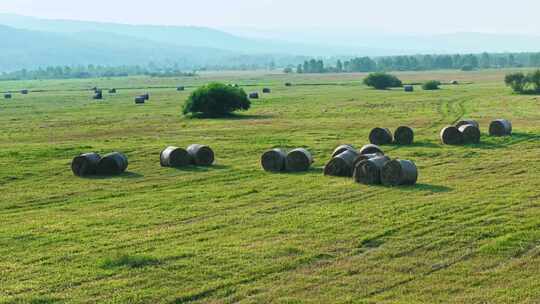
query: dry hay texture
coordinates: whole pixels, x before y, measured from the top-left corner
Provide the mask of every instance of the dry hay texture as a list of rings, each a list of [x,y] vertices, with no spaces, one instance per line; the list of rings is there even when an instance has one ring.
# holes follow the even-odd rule
[[[287,154],[286,165],[287,170],[292,172],[296,172],[307,171],[310,167],[313,162],[313,158],[310,152],[305,149],[301,148],[296,149],[292,150]]]
[[[353,176],[354,163],[358,156],[357,152],[353,150],[346,150],[334,157],[327,163],[324,169],[324,175],[330,176],[349,177]]]
[[[263,93],[271,93],[271,89],[269,88],[263,88],[262,92],[263,90]]]
[[[480,128],[479,123],[475,120],[460,120],[456,125],[457,128],[459,128],[465,125],[472,125],[479,129]]]
[[[490,136],[510,136],[512,133],[512,125],[510,121],[503,119],[498,119],[491,122],[489,128],[489,132]]]
[[[102,157],[96,153],[86,153],[78,156],[73,159],[71,165],[72,172],[77,176],[82,177],[96,174],[97,170],[97,166]]]
[[[333,158],[342,153],[349,150],[353,151],[357,153],[358,153],[354,146],[352,145],[347,144],[343,144],[334,149],[333,153],[332,154],[331,158]]]
[[[97,166],[97,174],[102,175],[117,175],[123,173],[127,169],[128,165],[128,158],[123,154],[118,152],[114,152],[104,156],[99,162]]]
[[[464,125],[460,127],[459,126],[459,130],[462,134],[463,139],[463,143],[468,144],[477,144],[480,142],[481,134],[480,129],[473,125]]]
[[[392,134],[389,129],[385,128],[377,128],[379,127],[375,128],[370,132],[369,137],[370,143],[374,144],[375,145],[382,145],[391,144],[393,140]]]
[[[214,163],[215,157],[213,150],[208,146],[199,144],[192,144],[194,145],[190,145],[187,149],[187,153],[188,152],[194,165],[205,166],[210,166]]]
[[[407,126],[399,126],[394,133],[394,142],[399,145],[411,145],[414,141],[414,133],[413,129]]]
[[[386,156],[377,156],[372,158],[360,161],[355,165],[354,172],[354,180],[358,183],[369,185],[381,184],[381,171],[383,167],[386,163],[390,161],[390,158]]]
[[[373,154],[378,153],[384,155],[384,153],[380,147],[374,144],[367,144],[362,147],[359,152],[361,154]]]
[[[287,154],[284,150],[280,149],[273,149],[265,152],[261,157],[261,164],[264,170],[268,172],[283,172],[286,168],[286,164]]]
[[[457,127],[451,126],[449,126],[442,129],[440,135],[441,140],[443,144],[452,145],[458,145],[462,143],[463,141],[463,136],[462,134]]]
[[[183,167],[188,166],[191,162],[191,158],[188,152],[184,149],[176,147],[170,146],[163,150],[160,154],[160,163],[162,167]]]
[[[389,186],[412,185],[416,184],[418,177],[418,171],[416,165],[411,161],[407,160],[403,160],[396,159],[387,162],[383,167],[381,171],[381,180],[383,184]]]

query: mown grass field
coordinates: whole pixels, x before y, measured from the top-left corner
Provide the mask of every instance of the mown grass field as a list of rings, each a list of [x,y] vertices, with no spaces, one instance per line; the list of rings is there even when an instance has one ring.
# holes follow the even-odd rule
[[[504,71],[445,72],[397,74],[406,82],[459,80],[462,85],[442,87],[441,91],[375,91],[360,85],[362,75],[286,75],[258,73],[217,73],[182,79],[137,78],[16,82],[0,82],[0,91],[30,89],[30,95],[15,94],[11,101],[0,100],[0,291],[1,303],[491,303],[539,303],[540,295],[540,97],[515,95],[503,85]],[[406,147],[384,146],[388,155],[415,161],[421,174],[417,186],[392,188],[357,185],[351,179],[324,177],[321,170],[334,148],[341,143],[366,144],[370,129],[377,126],[393,128],[406,124],[416,129],[416,144]],[[182,104],[194,87],[212,80],[243,84],[247,92],[269,87],[274,91],[253,102],[252,109],[232,119],[191,119],[180,116]],[[81,152],[126,152],[130,162],[128,172],[120,177],[83,179],[72,176],[70,160]],[[262,152],[272,147],[307,147],[317,159],[311,172],[295,174],[270,174],[262,171],[259,163]],[[159,167],[159,152],[167,145],[187,146],[193,143],[209,144],[216,152],[217,164],[210,168],[167,169]],[[483,133],[482,144],[465,146],[440,146],[437,132],[461,118],[478,119]],[[486,134],[490,119],[505,118],[513,122],[514,136],[493,139]],[[87,89],[94,86],[119,88],[118,94],[95,102]],[[152,97],[146,105],[136,106],[132,97],[148,91]],[[186,92],[175,92],[175,85],[187,85]],[[295,85],[285,88],[287,80]]]

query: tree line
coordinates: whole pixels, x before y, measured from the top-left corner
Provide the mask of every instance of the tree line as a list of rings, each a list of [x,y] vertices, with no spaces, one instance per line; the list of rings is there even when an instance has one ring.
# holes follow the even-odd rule
[[[211,65],[193,69],[200,71],[209,70],[248,70],[265,69],[272,70],[279,66],[288,66],[283,70],[287,73],[330,73],[363,72],[408,71],[415,71],[449,69],[456,69],[467,70],[495,68],[540,67],[540,52],[536,53],[496,53],[441,55],[423,55],[376,57],[359,57],[347,59],[341,58],[335,58],[325,61],[321,59],[307,59],[303,57],[290,58],[286,59],[282,58],[276,62],[274,57],[268,57],[264,64],[262,56],[255,61],[237,58],[230,67]],[[115,77],[122,77],[144,75],[155,77],[171,77],[194,76],[195,72],[184,72],[178,63],[161,64],[150,63],[146,65],[124,66],[106,66],[98,65],[76,66],[52,66],[30,70],[26,69],[0,73],[0,80],[28,80]],[[288,60],[295,62],[287,65]]]
[[[359,72],[394,71],[420,71],[425,70],[458,69],[468,71],[477,69],[502,68],[531,67],[540,67],[540,52],[536,53],[499,53],[495,54],[491,53],[474,54],[434,55],[393,56],[372,58],[370,57],[358,57],[346,60],[337,59],[334,65],[326,65],[323,60],[319,59],[306,60],[303,64],[298,64],[296,68],[296,73],[326,73]],[[291,67],[287,71],[292,72]]]
[[[177,67],[160,67],[151,63],[146,66],[121,66],[115,67],[95,65],[79,66],[53,66],[31,70],[24,69],[11,72],[5,72],[0,74],[0,80],[32,80],[55,79],[99,78],[106,77],[123,77],[145,75],[153,77],[168,77],[195,76],[195,72],[184,72]]]

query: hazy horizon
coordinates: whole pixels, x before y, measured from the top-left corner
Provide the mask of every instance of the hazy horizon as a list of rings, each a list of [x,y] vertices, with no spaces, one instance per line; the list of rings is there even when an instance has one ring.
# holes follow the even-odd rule
[[[451,4],[433,5],[433,1],[423,0],[411,0],[404,5],[392,0],[394,6],[385,2],[372,2],[348,0],[336,0],[329,4],[320,5],[306,0],[298,0],[293,2],[282,0],[262,0],[257,2],[246,0],[233,0],[226,2],[215,3],[209,0],[189,1],[155,0],[145,4],[134,4],[130,1],[124,0],[111,1],[97,0],[86,2],[63,0],[18,0],[0,3],[0,13],[13,14],[49,19],[60,19],[135,24],[169,25],[210,27],[225,30],[243,29],[262,30],[283,30],[288,29],[312,31],[337,29],[366,31],[375,30],[391,34],[435,34],[465,32],[540,35],[540,19],[536,18],[536,12],[540,10],[540,1],[526,0],[517,0],[511,3],[513,8],[523,8],[518,14],[510,14],[507,3],[500,0],[474,2],[462,0],[454,0]]]

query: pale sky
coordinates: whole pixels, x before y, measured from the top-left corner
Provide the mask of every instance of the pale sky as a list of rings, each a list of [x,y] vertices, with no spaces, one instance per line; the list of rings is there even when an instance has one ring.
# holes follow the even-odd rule
[[[439,33],[462,32],[519,33],[540,35],[540,0],[385,0],[336,0],[328,1],[306,0],[121,0],[0,0],[0,13],[12,13],[47,18],[87,20],[92,21],[103,21],[136,24],[185,25],[207,26],[216,28],[301,29],[325,28],[372,29],[400,33]]]

